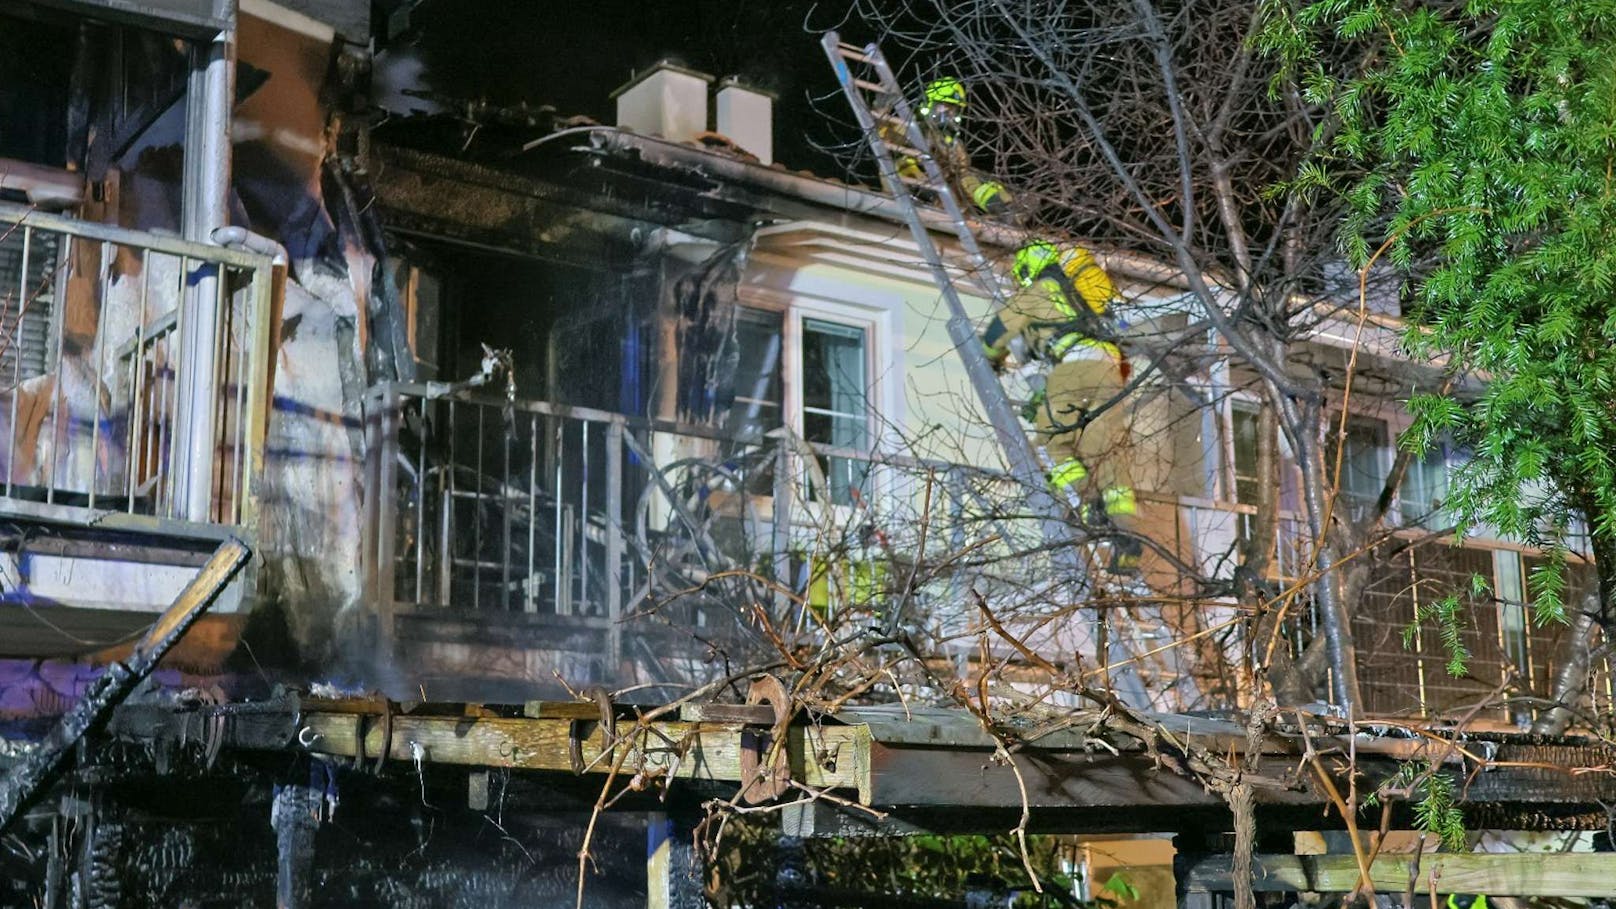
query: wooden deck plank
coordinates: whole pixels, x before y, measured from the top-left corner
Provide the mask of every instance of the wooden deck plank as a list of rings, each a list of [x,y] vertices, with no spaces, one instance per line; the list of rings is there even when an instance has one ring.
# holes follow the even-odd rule
[[[1421,859],[1415,892],[1426,894],[1434,876],[1436,893],[1484,894],[1488,896],[1555,897],[1606,897],[1616,895],[1616,853],[1535,853],[1471,854],[1425,854]],[[1350,892],[1360,878],[1355,858],[1349,855],[1298,856],[1284,855],[1261,855],[1253,857],[1254,889],[1260,892]],[[1217,855],[1191,860],[1183,870],[1186,888],[1192,892],[1228,892],[1232,890],[1232,855]],[[1375,886],[1381,893],[1402,892],[1408,885],[1411,855],[1380,856],[1370,869]]]

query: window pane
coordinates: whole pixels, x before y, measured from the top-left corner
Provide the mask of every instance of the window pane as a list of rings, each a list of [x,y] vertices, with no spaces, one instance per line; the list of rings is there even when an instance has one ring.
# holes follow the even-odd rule
[[[1434,446],[1423,458],[1410,461],[1399,493],[1403,523],[1436,529],[1446,524],[1446,519],[1437,506],[1447,493],[1447,461],[1444,446]]]
[[[734,437],[752,439],[779,427],[781,420],[781,372],[782,316],[777,313],[743,307],[739,311],[734,338],[736,346],[737,363],[734,381],[734,397],[725,424],[726,431]]]
[[[815,320],[803,320],[803,407],[850,415],[863,415],[866,409],[865,344],[864,331],[860,328]]]
[[[1512,551],[1496,550],[1493,554],[1496,584],[1496,595],[1499,602],[1499,618],[1505,653],[1516,665],[1524,669],[1529,666],[1529,657],[1527,649],[1526,594],[1520,555]]]
[[[1382,420],[1350,416],[1346,429],[1344,454],[1341,458],[1339,498],[1349,509],[1349,513],[1355,519],[1362,518],[1377,500],[1386,480],[1384,452],[1388,443],[1386,425]],[[1326,470],[1332,475],[1335,468],[1339,423],[1339,414],[1332,416]]]
[[[1237,405],[1232,410],[1231,415],[1233,451],[1233,468],[1235,487],[1234,501],[1241,504],[1256,505],[1258,496],[1258,414],[1247,407]]]
[[[802,345],[803,435],[808,442],[848,449],[865,450],[870,444],[867,392],[865,331],[861,328],[816,320],[804,320]],[[851,504],[854,490],[864,488],[869,465],[866,461],[832,457],[819,458],[829,486],[829,499],[836,504]]]

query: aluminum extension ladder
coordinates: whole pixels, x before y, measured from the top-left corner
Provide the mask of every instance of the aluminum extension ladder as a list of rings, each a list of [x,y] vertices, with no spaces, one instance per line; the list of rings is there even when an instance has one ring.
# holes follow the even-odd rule
[[[887,61],[876,44],[859,47],[842,42],[838,33],[830,30],[822,38],[823,47],[876,160],[884,184],[900,210],[948,308],[947,331],[1008,462],[1012,476],[1026,492],[1030,509],[1040,520],[1042,534],[1057,569],[1064,572],[1073,589],[1083,593],[1092,589],[1082,551],[1091,547],[1077,536],[1072,523],[1080,518],[1081,502],[1062,503],[1049,491],[1047,453],[1030,440],[1020,418],[988,360],[942,256],[920,214],[912,186],[934,195],[965,253],[973,283],[998,311],[1007,304],[998,276],[979,245],[961,207]],[[1126,703],[1143,708],[1152,701],[1130,657],[1148,652],[1135,623],[1129,620],[1121,631],[1132,644],[1132,655],[1124,641],[1113,637],[1107,659],[1125,665],[1112,680],[1117,693]],[[900,175],[895,154],[912,158],[920,164],[925,178],[911,181]],[[1151,594],[1139,577],[1121,584],[1123,591],[1143,599]],[[883,124],[904,137],[907,146],[890,144],[882,135]],[[1098,629],[1098,615],[1086,607],[1079,613],[1091,629]]]
[[[884,184],[898,206],[948,308],[947,332],[965,367],[966,374],[1006,456],[1011,475],[1025,489],[1031,510],[1040,520],[1044,539],[1052,548],[1058,566],[1073,573],[1070,579],[1079,586],[1085,586],[1087,569],[1077,551],[1079,544],[1071,522],[1077,516],[1049,490],[1047,455],[1030,441],[1020,418],[988,360],[949,271],[920,214],[910,183],[934,195],[950,222],[966,256],[973,282],[998,310],[1007,302],[994,270],[978,244],[955,195],[888,64],[876,44],[860,47],[843,43],[838,33],[830,30],[822,38],[823,47],[879,166]],[[899,174],[895,154],[911,157],[921,164],[925,179],[910,181]],[[890,145],[882,134],[883,123],[905,137],[908,146]]]

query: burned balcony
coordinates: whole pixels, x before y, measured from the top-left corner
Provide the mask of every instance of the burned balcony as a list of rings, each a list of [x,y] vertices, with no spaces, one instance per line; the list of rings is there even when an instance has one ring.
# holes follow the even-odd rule
[[[429,689],[450,679],[494,678],[540,685],[689,686],[778,657],[779,649],[820,643],[833,627],[880,635],[902,628],[943,639],[963,632],[971,613],[969,589],[1007,597],[1035,587],[1042,558],[1033,521],[991,504],[1006,501],[1005,478],[994,471],[806,443],[782,431],[744,441],[714,430],[434,385],[391,385],[374,388],[367,402],[366,585],[384,643]],[[1022,559],[1004,557],[1019,545]]]
[[[0,511],[6,544],[0,562],[6,599],[42,618],[8,630],[3,651],[36,654],[64,648],[80,650],[126,636],[167,604],[218,540],[227,535],[253,537],[258,511],[253,491],[261,466],[268,402],[269,322],[275,277],[270,257],[51,215],[18,206],[0,206],[0,388]],[[239,601],[246,585],[240,582],[226,600]]]

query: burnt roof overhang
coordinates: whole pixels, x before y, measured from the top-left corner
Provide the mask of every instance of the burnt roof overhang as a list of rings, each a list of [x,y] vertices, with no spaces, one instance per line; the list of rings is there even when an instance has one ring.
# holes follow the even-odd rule
[[[523,143],[520,129],[504,123],[470,128],[462,118],[439,115],[395,119],[375,132],[378,148],[413,150],[439,163],[432,168],[446,173],[462,165],[501,175],[515,193],[550,197],[559,203],[668,226],[708,220],[731,221],[738,225],[796,220],[868,226],[871,218],[901,227],[905,222],[895,200],[877,190],[754,163],[711,148],[644,136],[617,127],[594,125],[555,129]],[[993,225],[978,225],[979,235],[988,245],[1013,243],[1008,231]],[[922,215],[938,233],[952,233],[942,213],[922,210]]]
[[[612,173],[592,160],[574,155],[549,162],[539,176],[409,148],[378,144],[372,157],[372,183],[384,224],[396,233],[447,240],[521,254],[545,256],[563,252],[576,259],[613,267],[636,260],[645,238],[662,227],[721,242],[736,240],[751,221],[752,208],[701,198],[701,188],[658,183],[645,177]]]
[[[195,39],[207,39],[234,26],[235,4],[211,0],[31,0],[19,8],[25,11],[29,6],[49,8],[102,21],[145,28],[165,34]]]

